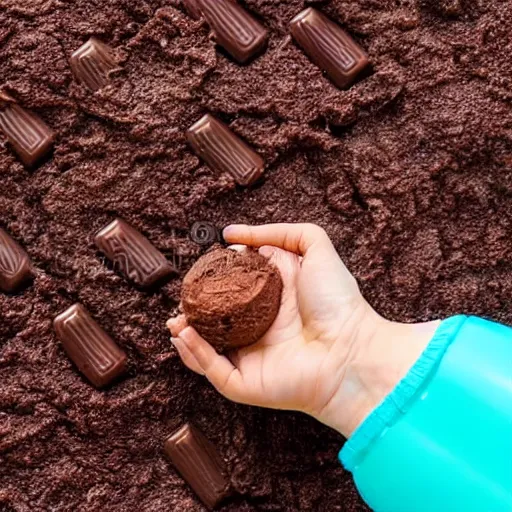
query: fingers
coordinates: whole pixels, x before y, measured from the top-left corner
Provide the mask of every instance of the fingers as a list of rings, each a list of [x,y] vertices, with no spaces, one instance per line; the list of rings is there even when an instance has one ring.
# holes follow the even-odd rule
[[[171,340],[172,343],[177,350],[180,357],[185,366],[196,373],[204,376],[204,372],[195,357],[185,344],[181,338],[177,337],[172,337]]]
[[[187,323],[185,315],[181,314],[176,317],[172,318],[167,321],[166,325],[171,332],[172,336],[176,337],[179,336],[180,332],[186,328],[188,324]]]
[[[222,233],[228,243],[238,243],[256,247],[273,246],[303,257],[297,279],[298,305],[301,315],[303,327],[307,327],[316,336],[320,331],[320,327],[328,321],[333,322],[337,321],[341,310],[349,310],[346,306],[361,298],[359,287],[355,279],[340,258],[325,231],[318,226],[311,224],[272,224],[260,226],[234,225],[226,227]],[[265,248],[262,253],[268,253],[269,249]]]
[[[223,230],[223,236],[227,242],[248,245],[254,247],[260,247],[264,245],[271,245],[303,256],[312,246],[317,245],[334,250],[330,241],[324,230],[318,226],[313,224],[269,224],[260,226],[238,225],[230,225]]]
[[[228,241],[258,247],[269,245],[303,256],[302,267],[305,271],[302,281],[307,284],[307,288],[313,302],[317,300],[316,295],[310,293],[311,287],[323,287],[326,296],[337,292],[339,296],[353,296],[360,293],[355,279],[342,261],[325,231],[317,225],[311,224],[270,224],[261,226],[233,225],[224,228],[223,237]]]
[[[183,344],[185,359],[182,358],[185,365],[194,371],[193,368],[195,361],[200,368],[200,373],[204,374],[211,383],[221,394],[230,399],[236,401],[244,401],[244,396],[245,386],[241,375],[239,371],[231,362],[227,357],[218,354],[212,346],[205,340],[191,327],[187,327],[180,334],[179,338]],[[181,357],[183,352],[178,349]]]

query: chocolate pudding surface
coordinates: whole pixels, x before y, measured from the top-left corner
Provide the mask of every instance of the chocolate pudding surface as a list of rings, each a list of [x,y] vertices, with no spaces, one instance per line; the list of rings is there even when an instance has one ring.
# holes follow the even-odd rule
[[[270,38],[265,53],[241,67],[212,43],[206,24],[193,20],[176,0],[3,0],[0,5],[0,86],[23,106],[34,111],[56,132],[55,152],[34,170],[26,170],[6,144],[0,145],[0,225],[27,251],[38,273],[33,283],[14,295],[0,295],[0,511],[200,511],[204,507],[163,455],[163,441],[187,420],[204,432],[226,461],[234,494],[223,511],[363,511],[367,509],[336,457],[344,438],[302,414],[258,409],[234,404],[219,396],[206,380],[184,368],[171,344],[164,322],[178,305],[181,279],[203,250],[187,238],[192,223],[203,219],[223,226],[230,223],[314,222],[325,228],[371,304],[389,319],[409,322],[443,318],[460,312],[512,323],[512,108],[512,3],[499,0],[340,0],[308,2],[345,28],[366,51],[373,65],[372,73],[345,91],[337,89],[289,38],[288,22],[306,6],[302,1],[245,0],[243,5],[268,27]],[[96,391],[70,363],[52,329],[52,319],[74,303],[81,302],[128,355],[128,375],[104,391]],[[180,275],[154,291],[141,291],[108,265],[94,246],[94,234],[118,216],[128,221],[170,259],[174,253],[180,261]],[[250,190],[202,164],[187,145],[185,131],[207,112],[214,114],[255,149],[267,162],[263,181]],[[71,54],[93,35],[113,48],[120,67],[111,74],[109,85],[94,93],[74,81],[68,61]]]

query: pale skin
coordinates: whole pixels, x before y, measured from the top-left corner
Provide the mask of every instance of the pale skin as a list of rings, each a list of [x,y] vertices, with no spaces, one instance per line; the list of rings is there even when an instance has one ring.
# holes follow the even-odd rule
[[[324,230],[314,224],[272,224],[263,226],[231,225],[224,229],[223,235],[228,243],[258,248],[280,271],[284,286],[280,311],[270,330],[256,344],[222,356],[187,323],[183,315],[170,319],[167,324],[172,334],[172,341],[185,365],[191,370],[205,376],[222,395],[236,402],[270,408],[302,411],[349,437],[364,419],[395,386],[419,357],[432,337],[440,322],[403,324],[383,319],[364,299],[355,280],[342,261]]]

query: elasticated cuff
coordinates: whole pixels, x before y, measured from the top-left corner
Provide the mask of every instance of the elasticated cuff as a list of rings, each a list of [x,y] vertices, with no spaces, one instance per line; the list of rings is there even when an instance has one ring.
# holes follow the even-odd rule
[[[339,454],[340,461],[347,470],[352,471],[370,448],[373,442],[381,436],[385,430],[393,425],[401,415],[405,414],[409,408],[419,395],[421,390],[429,381],[449,347],[456,337],[459,331],[469,317],[460,314],[443,321],[435,333],[433,338],[420,357],[404,378],[400,381],[392,392],[372,412],[355,431],[345,444]]]

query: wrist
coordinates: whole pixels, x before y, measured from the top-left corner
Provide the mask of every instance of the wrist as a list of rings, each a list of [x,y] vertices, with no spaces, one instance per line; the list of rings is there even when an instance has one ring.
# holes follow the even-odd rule
[[[385,320],[368,306],[368,310],[351,354],[344,364],[343,372],[344,376],[336,392],[317,419],[333,428],[348,438],[364,420],[396,386],[418,359],[429,343],[440,323],[439,321],[415,324],[405,324]]]

